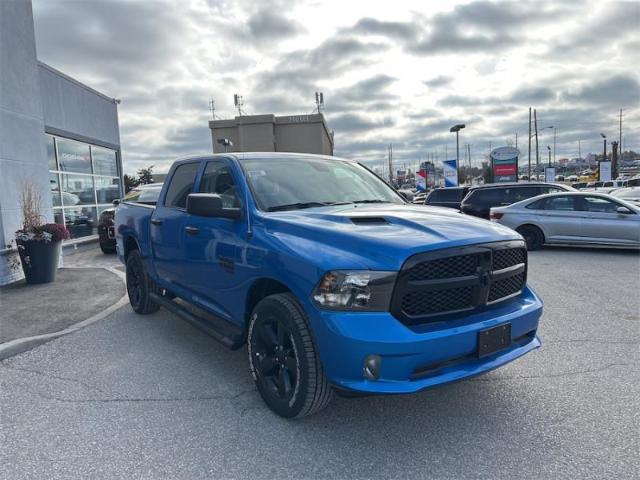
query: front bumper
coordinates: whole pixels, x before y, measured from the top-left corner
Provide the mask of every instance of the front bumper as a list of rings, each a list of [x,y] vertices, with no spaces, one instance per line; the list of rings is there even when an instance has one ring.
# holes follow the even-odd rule
[[[411,328],[404,325],[387,312],[358,313],[321,311],[310,305],[310,319],[326,374],[333,385],[342,389],[366,393],[412,393],[434,386],[470,377],[489,371],[516,359],[541,345],[536,333],[539,319],[542,313],[542,302],[528,286],[520,296],[489,308],[444,321],[425,324]],[[478,331],[508,322],[511,323],[512,344],[507,348],[484,358],[477,358]],[[365,357],[378,354],[382,359],[379,380],[367,380],[363,373],[363,364]]]

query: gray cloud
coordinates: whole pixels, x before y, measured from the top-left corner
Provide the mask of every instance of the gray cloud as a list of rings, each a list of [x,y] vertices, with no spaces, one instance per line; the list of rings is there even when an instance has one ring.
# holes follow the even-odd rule
[[[433,88],[437,88],[445,86],[450,84],[453,80],[453,78],[449,76],[442,75],[435,77],[428,80],[424,80],[423,83],[428,87]]]
[[[249,31],[253,39],[260,41],[280,41],[288,37],[293,36],[304,31],[304,29],[300,23],[296,21],[275,13],[266,9],[262,9],[251,17],[248,22]]]

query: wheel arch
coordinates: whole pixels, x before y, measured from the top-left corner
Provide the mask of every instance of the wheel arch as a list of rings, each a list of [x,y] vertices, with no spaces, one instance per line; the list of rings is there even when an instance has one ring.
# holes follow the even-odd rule
[[[527,222],[519,225],[514,229],[519,233],[519,229],[531,227],[537,229],[542,234],[542,238],[543,242],[547,240],[547,235],[543,227],[536,223],[532,222]]]
[[[245,311],[244,313],[245,325],[248,325],[251,313],[260,300],[270,295],[281,293],[290,293],[295,296],[295,294],[292,289],[282,282],[270,277],[262,277],[253,281],[252,285],[248,290],[245,301]]]
[[[127,235],[124,239],[123,243],[124,247],[124,256],[125,262],[131,252],[135,250],[141,251],[139,244],[136,238],[131,235]]]

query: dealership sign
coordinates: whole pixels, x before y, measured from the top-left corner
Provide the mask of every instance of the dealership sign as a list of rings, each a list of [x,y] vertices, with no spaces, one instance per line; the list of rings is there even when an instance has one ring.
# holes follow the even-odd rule
[[[511,147],[500,147],[493,150],[490,155],[492,163],[494,182],[508,182],[517,181],[517,169],[518,157],[520,153],[518,149]]]
[[[428,188],[433,188],[435,184],[435,177],[436,173],[434,165],[430,162],[424,162],[420,164],[420,169],[417,173],[416,178],[416,190],[424,192]]]
[[[454,187],[458,186],[458,181],[457,160],[453,159],[454,160],[447,160],[443,161],[443,165],[444,187]]]
[[[607,161],[601,161],[599,164],[599,181],[611,181],[611,162]]]

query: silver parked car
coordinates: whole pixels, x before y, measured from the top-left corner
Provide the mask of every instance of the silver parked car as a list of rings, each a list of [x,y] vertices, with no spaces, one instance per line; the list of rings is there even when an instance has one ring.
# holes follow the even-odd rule
[[[491,208],[491,220],[507,226],[519,232],[525,239],[530,250],[538,249],[544,244],[601,245],[640,248],[640,207],[631,203],[607,194],[575,192],[564,192],[537,196],[508,206]]]
[[[640,186],[620,188],[613,191],[609,194],[615,197],[634,204],[640,206]]]

